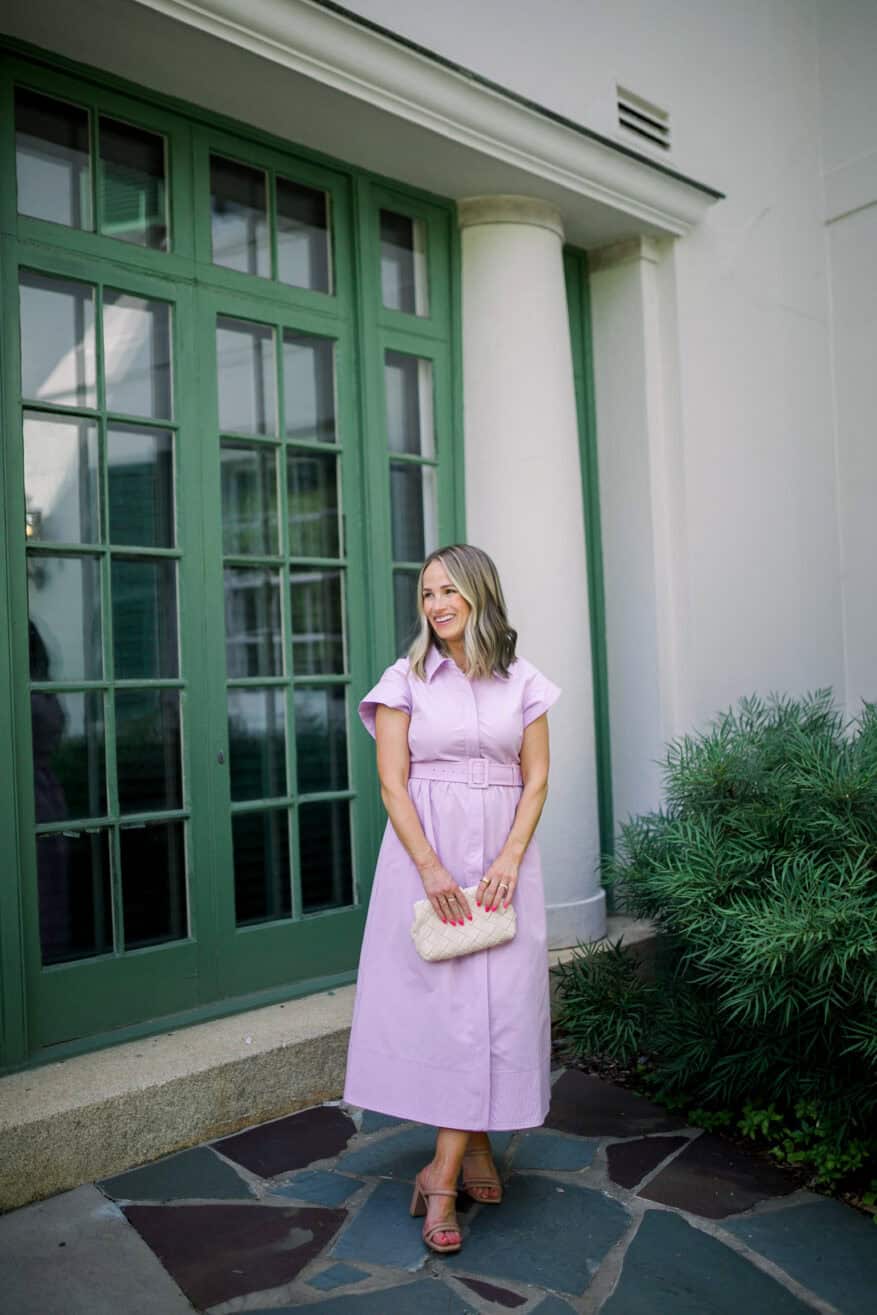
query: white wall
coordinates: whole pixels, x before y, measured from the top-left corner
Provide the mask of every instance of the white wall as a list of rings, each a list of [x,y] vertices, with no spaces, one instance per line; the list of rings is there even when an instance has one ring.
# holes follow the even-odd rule
[[[834,33],[838,77],[866,83],[877,64],[861,36],[873,33],[877,6],[864,0],[839,7],[824,0],[749,0],[705,4],[700,0],[544,1],[539,7],[502,0],[450,0],[438,7],[387,0],[361,0],[350,7],[567,116],[636,147],[615,126],[615,81],[670,111],[673,151],[654,157],[727,193],[695,231],[660,250],[646,298],[659,333],[651,367],[662,379],[659,399],[640,378],[643,324],[631,321],[624,302],[631,286],[607,269],[594,299],[598,405],[617,814],[621,816],[656,799],[658,778],[652,761],[667,737],[699,724],[747,692],[800,692],[829,684],[846,699],[830,350],[830,304],[824,221],[819,41]],[[847,88],[842,108],[846,118],[867,117]],[[850,147],[844,122],[835,131],[835,155]],[[859,124],[854,149],[868,149],[871,132]],[[862,627],[847,630],[851,647],[865,648]],[[642,452],[653,465],[644,480]],[[861,261],[861,238],[850,266]]]
[[[854,714],[863,699],[877,699],[877,596],[873,579],[877,557],[877,264],[877,6],[869,0],[839,0],[823,12],[820,25],[820,54],[827,233],[831,280],[835,412],[836,416],[838,500],[841,518],[842,588],[849,711]]]

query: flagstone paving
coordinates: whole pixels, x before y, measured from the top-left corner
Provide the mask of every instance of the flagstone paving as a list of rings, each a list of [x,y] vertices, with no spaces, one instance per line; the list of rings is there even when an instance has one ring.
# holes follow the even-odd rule
[[[769,1163],[682,1122],[638,1095],[578,1071],[556,1074],[546,1129],[494,1135],[493,1142],[505,1185],[502,1205],[481,1205],[461,1193],[458,1208],[464,1243],[460,1253],[439,1257],[423,1248],[422,1221],[408,1215],[414,1176],[432,1155],[432,1129],[334,1103],[311,1108],[0,1217],[0,1294],[15,1315],[239,1315],[280,1315],[298,1309],[325,1315],[624,1315],[859,1315],[877,1308],[877,1230],[871,1221],[840,1203],[794,1188],[794,1182]]]

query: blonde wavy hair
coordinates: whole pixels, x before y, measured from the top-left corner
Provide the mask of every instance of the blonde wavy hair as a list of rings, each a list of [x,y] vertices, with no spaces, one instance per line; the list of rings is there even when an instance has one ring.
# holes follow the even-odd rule
[[[421,679],[425,679],[425,666],[429,649],[433,645],[444,654],[445,647],[428,622],[423,606],[423,575],[434,561],[442,564],[451,582],[470,608],[464,632],[464,649],[467,661],[469,678],[474,679],[495,675],[507,676],[516,652],[517,633],[508,622],[505,600],[496,566],[486,552],[472,545],[456,544],[438,549],[427,557],[419,573],[417,590],[418,632],[408,652],[412,671]]]

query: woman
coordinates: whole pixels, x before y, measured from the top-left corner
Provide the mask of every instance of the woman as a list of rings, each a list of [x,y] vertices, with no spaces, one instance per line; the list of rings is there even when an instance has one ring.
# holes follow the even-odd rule
[[[345,1097],[349,1103],[438,1127],[434,1158],[418,1176],[411,1213],[426,1213],[423,1240],[435,1252],[459,1251],[462,1239],[453,1208],[458,1182],[477,1202],[499,1203],[502,1192],[487,1133],[542,1125],[549,1101],[549,1003],[543,891],[538,853],[531,841],[546,798],[549,759],[547,711],[561,692],[529,663],[515,656],[516,632],[510,628],[497,571],[487,553],[465,544],[433,552],[420,571],[418,595],[419,631],[407,657],[393,663],[359,706],[360,717],[376,741],[381,793],[389,818],[378,861],[365,930],[349,1051]],[[477,885],[476,902],[491,911],[514,901],[517,918],[516,938],[491,949],[439,962],[421,961],[410,936],[414,902],[426,895],[443,923],[461,927],[472,911],[462,888]]]

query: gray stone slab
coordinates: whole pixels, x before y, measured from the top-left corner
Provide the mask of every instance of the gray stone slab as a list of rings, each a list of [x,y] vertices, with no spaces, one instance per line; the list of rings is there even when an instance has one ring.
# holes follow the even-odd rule
[[[506,1309],[515,1309],[528,1303],[528,1296],[483,1280],[456,1276],[459,1283],[472,1291],[490,1304]]]
[[[366,1272],[342,1263],[337,1263],[324,1270],[307,1280],[309,1286],[326,1292],[341,1286],[348,1286],[360,1282],[369,1276]]]
[[[783,1286],[716,1239],[690,1226],[685,1220],[667,1211],[651,1210],[646,1213],[638,1231],[626,1253],[619,1282],[600,1315],[742,1315],[813,1315],[812,1307],[804,1305]]]
[[[281,1186],[271,1186],[272,1195],[298,1200],[305,1200],[319,1205],[334,1206],[343,1202],[363,1185],[361,1181],[328,1171],[320,1170],[305,1170],[296,1174]]]
[[[648,1173],[655,1169],[666,1159],[682,1147],[687,1139],[679,1137],[655,1136],[612,1144],[607,1147],[607,1160],[609,1175],[613,1182],[628,1189],[636,1187]]]
[[[704,1133],[694,1139],[638,1193],[641,1197],[711,1219],[721,1219],[744,1211],[763,1200],[790,1194],[796,1187],[796,1181],[778,1166],[752,1154],[715,1135]]]
[[[15,1315],[192,1315],[192,1306],[118,1208],[92,1186],[85,1186],[0,1217],[0,1288],[3,1309]]]
[[[368,1134],[395,1126],[402,1127],[405,1121],[391,1116],[364,1109],[361,1124],[361,1133]]]
[[[533,1169],[572,1172],[586,1168],[591,1164],[599,1142],[555,1132],[540,1131],[527,1134],[519,1142],[514,1152],[513,1164],[514,1170]]]
[[[460,1260],[460,1268],[466,1272],[536,1285],[571,1294],[584,1293],[599,1263],[629,1227],[630,1217],[624,1206],[598,1191],[530,1175],[513,1176],[508,1184],[501,1208],[483,1209],[473,1223]]]
[[[877,1228],[873,1222],[840,1202],[824,1200],[725,1222],[722,1226],[757,1252],[773,1262],[802,1285],[847,1315],[861,1315],[877,1307]]]
[[[204,1146],[188,1150],[146,1166],[100,1181],[97,1185],[114,1200],[166,1202],[176,1200],[221,1199],[221,1200],[252,1199],[255,1195],[234,1168],[218,1156],[209,1147]]]
[[[380,1182],[354,1215],[331,1249],[331,1255],[340,1259],[350,1259],[408,1270],[423,1261],[427,1253],[421,1234],[424,1219],[412,1218],[409,1212],[412,1190],[408,1184],[400,1182]]]
[[[553,1084],[547,1127],[587,1137],[627,1137],[679,1130],[685,1126],[682,1120],[635,1093],[598,1077],[589,1076],[577,1070],[568,1070]]]
[[[564,1301],[551,1293],[537,1307],[533,1308],[531,1315],[575,1315],[574,1309]]]
[[[461,1306],[460,1298],[440,1280],[427,1278],[361,1294],[351,1293],[305,1305],[276,1307],[247,1310],[246,1315],[290,1315],[294,1312],[317,1312],[321,1315],[463,1315],[466,1308]]]
[[[339,1157],[336,1167],[346,1173],[395,1178],[410,1182],[432,1159],[435,1146],[435,1129],[422,1125],[417,1125],[358,1147],[351,1148]],[[490,1138],[497,1161],[501,1161],[512,1137],[513,1133],[493,1133]]]

